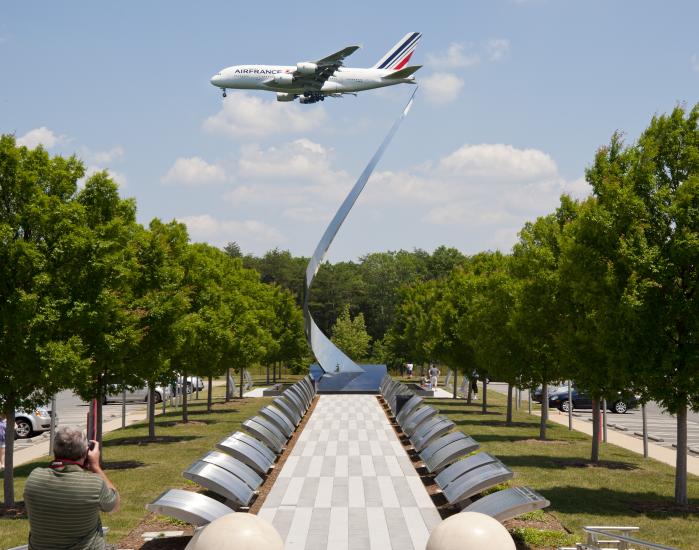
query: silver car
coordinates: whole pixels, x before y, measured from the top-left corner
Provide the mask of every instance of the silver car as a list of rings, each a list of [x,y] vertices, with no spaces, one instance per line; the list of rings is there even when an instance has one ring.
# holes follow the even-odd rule
[[[45,407],[38,407],[31,411],[19,410],[15,412],[15,433],[17,438],[28,438],[32,436],[49,430],[51,425],[50,411]],[[56,424],[58,424],[58,414],[56,417]]]
[[[147,402],[148,398],[148,387],[140,387],[142,388],[127,389],[125,393],[127,402]],[[169,387],[157,386],[155,388],[155,402],[159,403],[170,397],[171,392]],[[105,404],[109,402],[121,402],[123,398],[123,392],[117,391],[114,389],[108,392],[103,398],[103,403]]]

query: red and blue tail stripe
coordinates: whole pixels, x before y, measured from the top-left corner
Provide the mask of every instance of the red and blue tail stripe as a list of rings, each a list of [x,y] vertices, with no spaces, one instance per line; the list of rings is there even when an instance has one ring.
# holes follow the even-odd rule
[[[413,32],[405,35],[373,68],[389,70],[399,70],[405,66],[409,60],[421,37],[421,33]]]

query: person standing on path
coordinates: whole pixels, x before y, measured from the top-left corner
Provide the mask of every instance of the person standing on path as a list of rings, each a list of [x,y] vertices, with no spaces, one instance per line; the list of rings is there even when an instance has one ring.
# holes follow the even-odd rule
[[[105,550],[105,543],[99,511],[108,512],[117,510],[120,501],[117,491],[100,466],[100,445],[94,441],[89,442],[79,427],[63,426],[56,431],[53,449],[55,458],[48,468],[35,468],[28,477],[24,491],[24,498],[30,525],[29,550],[54,550],[58,548],[69,548],[73,550]]]
[[[432,363],[428,372],[430,381],[430,389],[435,390],[438,385],[438,379],[440,372],[438,368]]]
[[[406,372],[409,379],[412,379],[413,369],[414,366],[413,363],[407,363],[406,366]]]

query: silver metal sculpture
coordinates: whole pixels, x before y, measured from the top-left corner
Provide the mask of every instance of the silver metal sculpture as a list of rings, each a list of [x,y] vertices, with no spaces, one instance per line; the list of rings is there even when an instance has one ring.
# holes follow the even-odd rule
[[[515,487],[509,489],[498,491],[490,494],[480,499],[466,507],[462,512],[476,512],[488,515],[496,519],[501,522],[511,519],[519,515],[550,506],[550,502],[538,493],[527,487]]]
[[[234,512],[231,508],[205,495],[177,489],[169,489],[163,493],[151,503],[146,505],[146,509],[151,512],[172,517],[184,522],[197,526],[205,525],[225,515]]]
[[[315,250],[308,264],[305,276],[303,309],[304,313],[306,336],[315,357],[322,370],[326,373],[355,373],[359,375],[366,372],[336,346],[330,340],[320,329],[315,322],[309,310],[310,289],[314,278],[329,248],[339,229],[359,196],[380,159],[396,133],[402,121],[408,113],[412,104],[416,89],[411,96],[400,116],[394,124],[330,222]]]

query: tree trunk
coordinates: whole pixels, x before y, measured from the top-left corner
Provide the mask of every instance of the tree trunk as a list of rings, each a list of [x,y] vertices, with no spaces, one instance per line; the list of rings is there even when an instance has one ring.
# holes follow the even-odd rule
[[[453,399],[457,399],[457,381],[458,371],[454,367],[453,374],[454,372],[453,387]]]
[[[512,425],[512,408],[513,388],[511,383],[508,383],[507,405],[506,422],[508,426]]]
[[[481,414],[487,414],[487,379],[484,375],[482,382],[482,409]]]
[[[230,368],[227,368],[226,373],[226,385],[225,398],[224,402],[227,403],[229,402],[232,392],[232,391],[230,383]]]
[[[266,366],[266,385],[269,385],[270,383],[269,363]]]
[[[244,377],[244,370],[242,366],[241,365],[240,372],[240,379],[239,396],[241,400],[243,397]]]
[[[210,374],[208,377],[208,387],[207,408],[207,412],[211,412],[212,408],[212,392],[213,384],[212,377]]]
[[[275,384],[276,384],[277,380],[276,366],[276,362],[274,362],[272,366],[273,368],[273,378],[272,383]]]
[[[543,441],[547,440],[547,429],[548,411],[549,405],[548,386],[548,382],[543,382],[542,387],[541,415],[540,422],[540,432],[539,439]]]
[[[5,411],[7,424],[5,438],[6,436],[5,457],[5,468],[3,473],[4,481],[4,506],[14,506],[15,502],[14,487],[14,455],[15,427],[15,421],[14,400],[12,396],[8,396],[6,403],[6,409]]]
[[[183,423],[188,423],[188,395],[186,390],[186,386],[187,376],[186,369],[182,369],[183,389],[182,413],[182,419]]]
[[[473,395],[471,379],[469,378],[467,394],[467,405],[471,405],[472,403],[472,399]]]
[[[683,399],[680,406],[677,411],[677,441],[676,464],[675,489],[675,501],[677,504],[684,505],[688,504],[687,485],[687,410],[686,399]]]
[[[596,398],[592,398],[592,418],[593,430],[592,439],[591,458],[591,462],[595,464],[599,463],[600,437],[600,423],[601,419],[600,408],[600,401]]]
[[[148,386],[149,390],[148,395],[148,436],[151,440],[155,438],[155,387],[153,383],[149,383]]]

